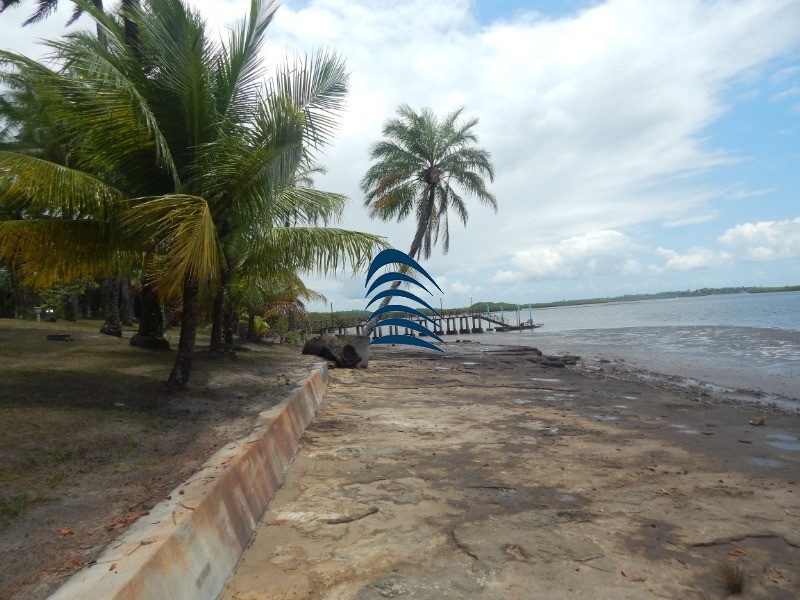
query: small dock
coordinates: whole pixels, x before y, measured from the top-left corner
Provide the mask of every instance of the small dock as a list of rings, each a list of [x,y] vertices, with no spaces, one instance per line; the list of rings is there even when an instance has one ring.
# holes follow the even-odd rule
[[[519,324],[511,324],[508,319],[495,314],[475,311],[440,311],[441,317],[432,316],[435,326],[431,327],[430,322],[417,317],[409,317],[406,313],[404,317],[431,330],[437,335],[441,336],[445,335],[476,334],[495,331],[500,332],[532,330],[541,327],[543,323],[533,323],[530,319]],[[366,322],[358,320],[352,320],[348,322],[342,322],[313,329],[313,333],[354,333],[360,336],[371,328],[371,337],[376,338],[385,335],[393,335],[425,336],[410,329],[395,325],[382,327],[379,321],[369,327]],[[386,318],[391,318],[387,313]]]

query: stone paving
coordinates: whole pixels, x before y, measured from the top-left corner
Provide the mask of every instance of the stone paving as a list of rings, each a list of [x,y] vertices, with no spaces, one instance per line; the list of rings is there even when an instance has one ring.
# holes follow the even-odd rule
[[[800,452],[779,442],[796,438],[800,416],[774,410],[765,415],[765,426],[751,426],[755,409],[684,396],[640,383],[589,377],[575,370],[543,367],[524,348],[485,352],[479,347],[451,347],[444,356],[387,348],[374,352],[367,370],[332,370],[324,405],[307,431],[297,455],[221,599],[226,600],[300,599],[461,598],[561,599],[724,598],[719,568],[730,561],[742,570],[745,586],[743,598],[800,598]]]

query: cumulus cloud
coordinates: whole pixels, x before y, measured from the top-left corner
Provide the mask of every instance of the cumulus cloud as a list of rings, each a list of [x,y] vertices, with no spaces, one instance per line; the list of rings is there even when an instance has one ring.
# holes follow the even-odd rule
[[[668,2],[609,0],[587,3],[588,8],[544,17],[531,12],[491,23],[476,21],[470,0],[409,0],[399,3],[380,0],[286,0],[270,29],[266,60],[272,66],[297,53],[332,47],[342,54],[351,75],[347,109],[336,142],[321,159],[329,171],[316,184],[353,198],[341,225],[386,236],[392,245],[405,249],[413,237],[414,225],[370,221],[360,201],[359,180],[368,166],[368,146],[379,138],[382,124],[402,101],[442,113],[464,105],[468,116],[481,119],[475,130],[482,146],[492,151],[497,176],[490,188],[498,197],[499,213],[471,204],[468,230],[451,220],[451,253],[444,258],[435,250],[429,266],[444,274],[471,264],[494,273],[493,282],[512,285],[527,280],[641,272],[636,242],[623,234],[657,222],[673,228],[702,223],[718,216],[714,202],[730,193],[727,186],[716,187],[707,176],[717,168],[743,159],[708,136],[708,127],[730,112],[728,93],[734,84],[757,80],[797,46],[800,15],[796,0],[675,0]],[[797,254],[791,243],[743,243],[736,227],[719,239],[734,254],[757,260]],[[4,46],[30,48],[35,37],[54,37],[64,32],[62,18],[49,19],[35,32],[5,18],[0,24]],[[247,13],[248,1],[193,0],[213,27],[224,27]],[[778,68],[764,97],[778,94],[788,104],[794,101],[798,66]],[[724,260],[727,254],[693,248],[685,255],[661,253],[666,268]],[[461,270],[450,279],[465,287],[476,283]],[[324,289],[355,299],[357,291],[348,284],[345,290]],[[17,9],[20,21],[30,11]]]
[[[449,286],[448,291],[455,294],[465,294],[473,291],[472,286],[467,284],[463,284],[458,280]]]
[[[510,261],[529,279],[566,278],[591,275],[631,274],[637,272],[640,266],[633,253],[642,248],[622,232],[611,230],[600,230],[562,240],[555,245],[541,245],[517,252]],[[506,276],[499,274],[494,277],[496,282]]]
[[[720,267],[730,263],[732,256],[725,252],[716,252],[712,250],[700,247],[691,247],[687,253],[682,255],[675,251],[670,249],[658,248],[655,253],[667,260],[662,267],[655,267],[655,272],[668,271],[675,271],[684,272],[702,269],[708,269]]]
[[[497,271],[495,275],[492,278],[492,283],[499,284],[515,284],[525,280],[525,274],[520,271]]]
[[[676,226],[707,221],[716,215],[709,205],[722,191],[694,185],[691,177],[740,158],[708,143],[703,130],[728,110],[723,98],[727,86],[795,44],[800,17],[791,2],[708,2],[685,0],[668,4],[610,0],[583,11],[545,19],[532,14],[510,21],[482,24],[473,21],[467,1],[385,3],[366,0],[312,0],[295,8],[290,3],[279,12],[272,40],[276,48],[307,49],[321,44],[340,49],[352,71],[350,105],[337,147],[324,158],[331,169],[325,184],[359,199],[357,183],[366,166],[367,146],[378,138],[382,123],[402,101],[443,112],[463,105],[481,121],[476,129],[481,144],[492,152],[498,173],[493,187],[501,210],[497,216],[473,206],[467,232],[453,220],[450,252],[461,260],[499,264],[504,257],[526,249],[559,246],[560,241],[594,229],[623,230],[645,222],[660,221]],[[400,248],[409,242],[396,227],[369,221],[358,201],[346,214],[346,226],[381,232]],[[544,262],[560,269],[558,257],[547,255]],[[516,263],[499,268],[503,272],[520,270]]]
[[[731,248],[747,260],[754,261],[767,261],[800,257],[800,217],[791,220],[771,221],[761,221],[754,223],[745,223],[726,230],[718,239],[719,242]]]

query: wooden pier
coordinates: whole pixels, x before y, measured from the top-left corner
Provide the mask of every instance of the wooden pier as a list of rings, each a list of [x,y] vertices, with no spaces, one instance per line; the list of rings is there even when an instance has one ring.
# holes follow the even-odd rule
[[[436,325],[432,327],[430,322],[418,317],[412,317],[404,313],[403,317],[424,326],[440,336],[447,335],[472,334],[496,331],[500,332],[530,330],[541,327],[542,323],[534,323],[528,320],[518,324],[511,324],[508,319],[489,313],[474,311],[440,311],[441,317],[430,315]],[[355,332],[357,336],[369,331],[371,336],[375,338],[385,335],[395,335],[424,336],[425,334],[415,333],[412,329],[394,325],[381,327],[381,321],[390,318],[391,314],[386,314],[385,318],[368,326],[366,322],[359,320],[343,321],[330,325],[325,325],[313,329],[313,333],[337,333],[342,334]]]

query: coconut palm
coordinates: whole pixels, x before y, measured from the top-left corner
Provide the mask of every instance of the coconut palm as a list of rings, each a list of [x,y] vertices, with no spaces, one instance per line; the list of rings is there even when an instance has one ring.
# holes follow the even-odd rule
[[[247,260],[268,265],[274,255],[300,270],[310,265],[331,270],[364,260],[381,242],[378,237],[354,232],[275,232],[273,212],[295,172],[312,151],[325,145],[333,134],[347,88],[343,61],[333,53],[321,53],[298,64],[285,64],[266,85],[261,51],[265,34],[278,3],[252,0],[248,17],[232,29],[226,44],[212,42],[202,19],[178,0],[152,0],[126,14],[137,26],[139,36],[136,49],[127,44],[123,25],[87,0],[74,2],[97,23],[102,39],[82,32],[48,44],[64,66],[55,71],[19,55],[0,53],[16,77],[24,79],[47,103],[51,117],[71,136],[74,169],[8,152],[0,154],[0,202],[42,203],[54,214],[64,214],[63,205],[79,205],[71,220],[52,219],[37,231],[35,223],[0,224],[0,254],[23,253],[30,279],[74,276],[78,273],[108,267],[108,260],[134,259],[146,265],[161,295],[181,296],[183,309],[178,354],[169,382],[186,386],[190,375],[201,288],[214,288],[235,275],[243,258],[236,250],[248,244]],[[54,235],[61,244],[60,256],[52,256]]]
[[[425,107],[418,113],[404,103],[397,110],[397,117],[385,122],[382,132],[384,139],[375,143],[370,150],[370,158],[373,162],[361,180],[361,188],[365,195],[364,203],[371,217],[386,221],[396,219],[401,221],[413,213],[416,219],[416,231],[408,253],[413,258],[429,258],[434,245],[441,239],[443,254],[449,251],[448,213],[451,209],[466,227],[468,214],[465,198],[472,197],[497,211],[496,198],[486,188],[485,177],[493,182],[494,174],[489,152],[475,145],[478,140],[473,130],[479,119],[460,120],[463,108],[450,113],[441,118]],[[398,280],[391,289],[395,289],[400,285]],[[387,305],[391,298],[386,298],[382,304]]]

